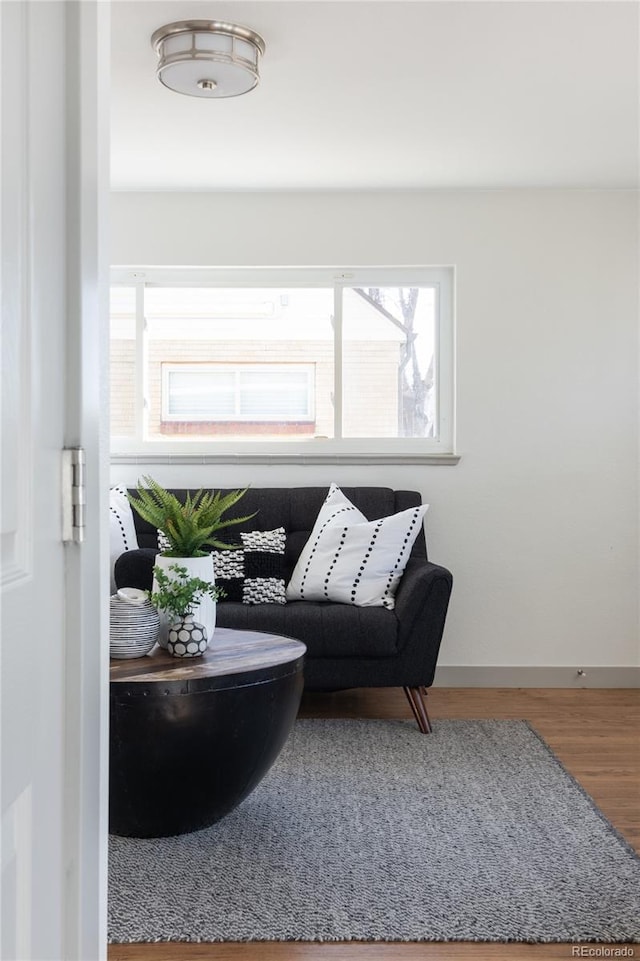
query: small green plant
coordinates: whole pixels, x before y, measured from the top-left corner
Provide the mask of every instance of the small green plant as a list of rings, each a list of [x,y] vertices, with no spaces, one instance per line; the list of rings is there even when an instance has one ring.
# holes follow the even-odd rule
[[[225,591],[220,587],[196,577],[190,577],[187,569],[177,564],[172,564],[166,569],[172,573],[172,577],[164,569],[157,567],[153,570],[158,587],[156,591],[147,591],[149,599],[153,606],[177,619],[181,619],[192,613],[194,609],[204,595],[209,595],[215,601],[225,596]]]
[[[133,509],[144,519],[165,535],[171,547],[161,552],[167,557],[202,557],[209,552],[203,548],[232,549],[236,546],[221,542],[215,535],[217,531],[247,521],[256,514],[228,519],[222,518],[246,493],[247,488],[234,490],[223,496],[221,492],[199,490],[194,494],[187,492],[184,503],[148,476],[142,479],[147,486],[137,485],[137,494],[127,495]]]

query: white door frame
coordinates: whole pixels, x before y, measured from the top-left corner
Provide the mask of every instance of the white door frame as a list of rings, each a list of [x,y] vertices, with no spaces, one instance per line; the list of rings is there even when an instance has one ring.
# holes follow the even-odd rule
[[[108,358],[109,354],[108,317],[109,256],[108,247],[109,161],[110,5],[102,0],[72,2],[67,3],[68,186],[67,206],[68,226],[67,250],[68,318],[67,356],[73,376],[67,378],[67,414],[65,447],[83,446],[86,456],[86,534],[82,546],[67,545],[67,648],[66,747],[67,751],[65,849],[68,861],[65,931],[68,961],[85,961],[106,956],[108,801],[108,546]]]

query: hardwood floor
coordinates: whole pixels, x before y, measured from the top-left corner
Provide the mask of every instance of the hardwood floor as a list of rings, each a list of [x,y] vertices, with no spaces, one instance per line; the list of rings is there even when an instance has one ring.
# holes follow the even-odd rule
[[[433,688],[427,700],[430,715],[437,728],[437,718],[523,718],[529,720],[618,830],[640,852],[640,692],[636,690],[490,689],[455,689]],[[579,946],[569,944],[401,943],[356,943],[322,944],[269,942],[244,944],[160,944],[110,945],[108,961],[441,961],[519,961],[523,959],[567,959],[580,956]],[[359,690],[330,694],[305,695],[300,715],[307,717],[338,717],[411,718],[411,710],[402,690]],[[640,957],[640,945],[630,946],[628,957]],[[609,950],[624,947],[609,944]],[[585,945],[585,951],[597,946]]]

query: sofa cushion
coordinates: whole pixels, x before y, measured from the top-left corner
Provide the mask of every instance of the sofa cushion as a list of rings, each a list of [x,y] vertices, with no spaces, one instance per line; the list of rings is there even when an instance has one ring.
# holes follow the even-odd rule
[[[229,530],[229,535],[251,530],[267,531],[282,526],[286,529],[287,540],[285,554],[285,579],[289,580],[302,549],[309,537],[320,509],[327,495],[328,487],[279,488],[249,488],[238,507],[244,515],[257,511],[257,515],[240,525]],[[394,491],[388,488],[368,487],[344,487],[343,492],[369,520],[374,520],[420,504],[420,495],[413,491]],[[158,548],[157,530],[135,512],[134,518],[139,548]],[[426,543],[422,526],[411,551],[413,556],[426,558]],[[187,489],[171,489],[181,502],[186,497]],[[223,488],[223,495],[229,491]]]
[[[391,610],[394,606],[394,595],[409,557],[414,542],[420,530],[427,505],[422,505],[372,521],[354,506],[337,485],[332,484],[325,501],[320,510],[310,537],[303,548],[287,589],[287,600],[330,601],[359,606],[382,606]]]
[[[398,654],[398,622],[394,613],[383,608],[359,608],[348,605],[307,602],[291,602],[283,606],[262,604],[253,606],[225,601],[217,605],[217,624],[221,627],[263,631],[292,637],[306,644],[309,658],[324,657],[388,657]],[[210,647],[215,650],[215,633]]]

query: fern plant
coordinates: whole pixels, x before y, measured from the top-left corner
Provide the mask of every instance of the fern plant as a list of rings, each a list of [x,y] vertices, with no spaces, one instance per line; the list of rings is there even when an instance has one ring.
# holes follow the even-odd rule
[[[132,507],[141,517],[163,533],[171,547],[161,552],[167,557],[202,557],[209,552],[203,548],[233,549],[236,545],[225,544],[215,536],[218,531],[249,520],[254,514],[223,520],[224,515],[245,495],[247,488],[234,490],[223,496],[221,492],[198,490],[195,494],[187,493],[184,503],[148,476],[143,476],[146,487],[138,482],[136,494],[127,494]]]

